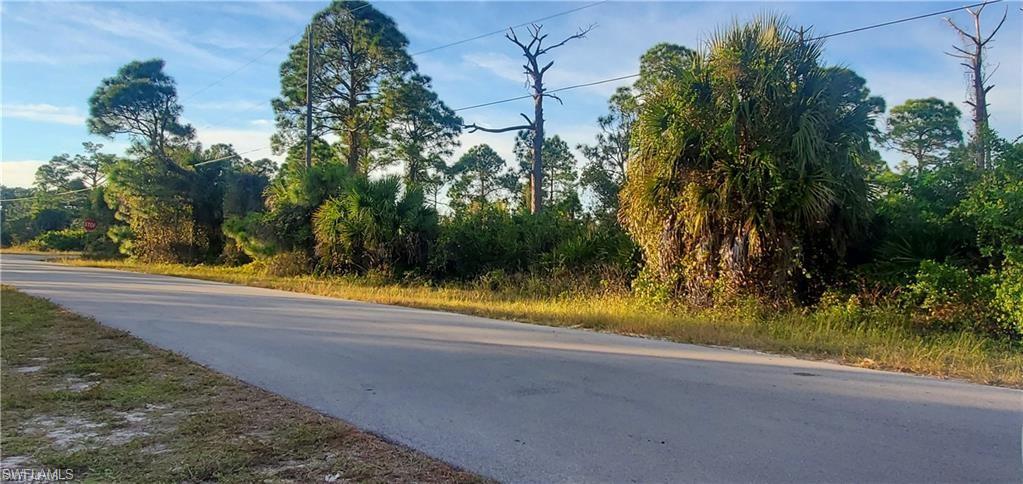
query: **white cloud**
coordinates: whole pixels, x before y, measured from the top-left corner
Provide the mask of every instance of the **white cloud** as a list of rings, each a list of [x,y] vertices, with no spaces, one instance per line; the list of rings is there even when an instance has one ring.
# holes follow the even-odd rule
[[[500,77],[512,81],[519,82],[525,84],[526,78],[522,65],[510,56],[502,53],[490,52],[482,53],[469,53],[462,56],[462,59],[467,62],[490,71]]]
[[[272,126],[273,124],[274,123],[270,120],[266,119],[256,119],[248,121],[250,122],[248,123],[253,126],[258,126],[263,127]]]
[[[30,187],[33,185],[35,173],[38,168],[47,162],[39,160],[15,160],[9,161],[5,160],[0,162],[0,184],[9,187]]]
[[[237,65],[236,61],[216,55],[192,42],[189,35],[181,29],[161,21],[155,17],[134,15],[112,6],[106,5],[61,2],[53,4],[39,4],[34,7],[47,9],[46,14],[19,18],[19,20],[50,32],[56,27],[69,32],[81,31],[83,26],[90,30],[88,37],[90,42],[97,37],[95,33],[103,33],[113,37],[130,40],[153,45],[188,56],[207,65],[228,69],[233,68]]]
[[[86,117],[78,112],[78,110],[72,107],[64,107],[41,103],[39,104],[6,104],[2,106],[2,117],[7,118],[22,119],[39,122],[53,123],[80,126],[84,124]]]

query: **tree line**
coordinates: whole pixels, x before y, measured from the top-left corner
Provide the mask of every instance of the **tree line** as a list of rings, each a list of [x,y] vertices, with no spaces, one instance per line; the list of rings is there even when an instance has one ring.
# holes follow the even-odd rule
[[[493,129],[466,122],[442,101],[407,52],[408,41],[393,20],[363,1],[335,2],[315,16],[280,68],[281,92],[272,102],[277,127],[272,146],[286,158],[282,165],[238,156],[229,145],[200,146],[182,113],[174,82],[161,60],[135,61],[102,82],[90,99],[89,131],[106,137],[127,136],[132,146],[122,155],[104,154],[101,145],[85,143],[82,155],[58,155],[40,169],[32,192],[3,188],[3,198],[32,195],[30,203],[3,204],[4,243],[79,246],[91,255],[163,262],[245,264],[271,274],[370,275],[396,281],[480,281],[499,285],[524,274],[560,274],[575,287],[616,287],[657,304],[711,306],[754,300],[776,308],[837,304],[845,308],[896,307],[926,330],[962,329],[1017,339],[1023,328],[1023,143],[1002,138],[989,127],[986,96],[990,89],[980,56],[998,28],[982,35],[979,10],[974,35],[958,29],[965,43],[954,52],[979,60],[966,66],[979,88],[971,88],[973,131],[965,137],[956,104],[936,98],[911,99],[890,109],[853,70],[825,63],[823,41],[810,39],[777,16],[762,16],[718,31],[699,49],[665,43],[653,46],[641,57],[639,78],[612,94],[593,143],[575,147],[584,159],[577,160],[571,146],[544,125],[543,100],[557,97],[545,88],[542,75],[555,64],[543,56],[569,41],[584,41],[589,28],[548,44],[541,25],[507,37],[524,56],[535,111],[524,124]],[[462,130],[504,132],[515,137],[514,160],[506,160],[485,143],[452,160]],[[891,147],[907,157],[894,171],[880,157],[879,147]],[[72,227],[85,216],[98,222],[98,230],[87,234]]]

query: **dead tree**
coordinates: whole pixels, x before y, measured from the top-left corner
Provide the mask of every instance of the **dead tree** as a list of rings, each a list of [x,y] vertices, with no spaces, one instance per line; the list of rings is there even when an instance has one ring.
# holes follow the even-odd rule
[[[989,123],[988,104],[986,100],[986,94],[995,86],[987,84],[996,67],[990,74],[985,73],[984,54],[987,45],[1003,25],[1007,17],[1007,9],[1001,20],[992,32],[986,36],[982,33],[981,22],[981,14],[986,4],[975,10],[971,8],[966,10],[973,16],[975,33],[971,34],[961,28],[949,18],[945,18],[946,22],[961,36],[964,47],[954,46],[955,51],[946,54],[963,60],[962,65],[965,67],[971,83],[971,91],[966,103],[972,107],[974,130],[973,137],[976,150],[976,166],[981,169],[986,168],[989,155],[988,140],[989,134]]]
[[[543,98],[550,97],[562,103],[561,99],[553,93],[547,92],[543,79],[544,75],[554,64],[553,60],[541,66],[540,57],[572,40],[583,38],[593,29],[592,25],[558,42],[545,47],[543,43],[549,34],[541,34],[542,25],[533,24],[527,28],[531,38],[527,43],[520,41],[513,29],[509,29],[506,38],[520,48],[527,62],[523,65],[534,103],[534,115],[532,119],[524,113],[520,114],[525,120],[527,124],[497,128],[486,128],[474,124],[464,126],[471,132],[482,131],[496,133],[525,130],[533,132],[532,149],[532,162],[530,170],[530,213],[537,214],[542,210],[543,190],[543,169],[542,150],[544,139],[544,123]]]

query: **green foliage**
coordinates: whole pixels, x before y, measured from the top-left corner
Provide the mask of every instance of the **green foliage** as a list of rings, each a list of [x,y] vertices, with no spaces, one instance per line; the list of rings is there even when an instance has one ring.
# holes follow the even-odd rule
[[[163,72],[165,61],[158,59],[144,61],[133,61],[121,67],[115,76],[104,79],[89,99],[90,115],[87,121],[88,130],[92,133],[112,137],[117,134],[128,134],[146,154],[164,159],[168,149],[194,137],[194,128],[180,122],[182,108],[178,101],[174,79]]]
[[[107,234],[108,230],[116,223],[115,212],[107,203],[105,197],[106,186],[96,186],[89,195],[89,207],[84,213],[85,217],[93,219],[97,224],[96,229],[91,232],[87,232],[85,238],[85,247],[83,253],[85,257],[96,259],[107,259],[116,257],[119,253],[117,245]]]
[[[822,66],[820,41],[802,42],[779,18],[765,17],[721,31],[710,40],[706,51],[690,55],[648,82],[635,133],[636,156],[631,160],[622,199],[625,223],[644,253],[650,276],[695,303],[708,304],[716,293],[726,297],[745,292],[776,298],[788,298],[817,284],[841,261],[847,246],[861,233],[869,212],[864,160],[872,155],[868,141],[875,132],[874,117],[882,109],[883,101],[870,97],[864,80],[848,70]]]
[[[342,193],[328,200],[316,210],[313,219],[313,229],[316,241],[316,252],[323,270],[362,273],[372,270],[397,273],[422,267],[437,231],[437,211],[425,206],[422,190],[414,188],[402,191],[400,179],[392,176],[377,180],[370,180],[364,177],[353,177]]]
[[[429,77],[416,74],[407,79],[399,81],[384,91],[382,116],[390,121],[387,129],[388,149],[384,155],[404,164],[404,183],[408,186],[416,186],[434,195],[442,183],[446,166],[444,159],[458,143],[458,137],[461,132],[462,119],[440,100],[436,93],[432,91]]]
[[[500,270],[510,273],[525,272],[536,266],[542,256],[553,250],[565,235],[566,221],[548,212],[543,212],[536,216],[520,212],[512,213],[501,207],[488,205],[457,213],[444,224],[431,260],[431,272],[439,276],[470,279],[491,271]]]
[[[72,220],[73,215],[66,210],[55,208],[44,208],[33,213],[32,226],[35,233],[44,233],[50,231],[60,230],[68,227]]]
[[[20,199],[15,201],[0,203],[0,245],[5,247],[28,242],[34,236],[31,199],[26,197],[34,196],[36,190],[28,188],[14,187],[7,187],[0,184],[0,199]]]
[[[554,208],[562,213],[566,213],[566,207],[571,215],[579,214],[578,194],[576,188],[578,177],[575,158],[568,144],[558,135],[544,139],[542,151],[543,167],[543,186],[544,206]],[[525,186],[530,183],[530,175],[532,163],[532,148],[533,132],[525,130],[519,132],[515,141],[514,150]],[[524,201],[523,206],[528,206],[528,201]]]
[[[999,261],[1005,252],[1023,247],[1023,143],[1016,143],[1012,145],[1004,146],[994,159],[994,168],[983,173],[977,183],[972,186],[964,196],[953,200],[965,198],[955,210],[957,216],[969,223],[975,234],[977,248],[983,256]]]
[[[998,282],[994,289],[993,307],[998,311],[998,320],[1001,330],[1014,335],[1023,336],[1023,252],[1017,250],[1009,254],[1002,268]]]
[[[315,243],[312,230],[312,215],[328,199],[341,193],[348,183],[351,174],[345,165],[335,160],[329,160],[313,165],[310,169],[306,169],[301,159],[289,159],[282,168],[280,173],[271,183],[265,192],[267,210],[258,220],[257,225],[246,231],[260,245],[274,251],[297,251],[312,255]],[[264,255],[262,250],[253,250],[250,255],[256,257]],[[251,246],[253,242],[237,240],[241,247]]]
[[[948,330],[960,330],[967,329],[982,332],[996,332],[995,315],[990,304],[994,297],[995,278],[991,275],[974,276],[966,269],[950,264],[926,260],[921,263],[907,294],[909,305],[917,316],[917,321],[926,327]]]
[[[596,198],[595,213],[605,220],[616,220],[619,203],[619,192],[626,179],[627,164],[632,153],[630,144],[638,106],[631,89],[622,87],[618,89],[608,102],[608,114],[597,119],[600,131],[596,136],[596,145],[581,145],[577,147],[587,159],[588,163],[583,169],[579,180],[582,187],[590,189]]]
[[[686,47],[668,43],[660,43],[647,50],[640,58],[640,75],[635,84],[635,89],[641,93],[653,90],[662,82],[669,82],[686,71],[697,57],[697,53]]]
[[[383,99],[387,90],[397,85],[415,70],[415,65],[405,50],[409,42],[399,30],[392,19],[364,1],[335,1],[315,15],[307,29],[314,29],[313,52],[316,60],[312,86],[313,112],[313,135],[319,137],[331,133],[341,138],[338,147],[352,173],[367,173],[373,164],[372,152],[386,144],[385,129],[390,120],[385,114]],[[272,101],[278,129],[273,141],[280,150],[298,144],[305,139],[305,116],[308,36],[304,35],[301,41],[292,46],[290,54],[281,66],[281,95]]]
[[[76,229],[68,228],[62,230],[48,231],[41,234],[28,243],[29,248],[36,250],[47,251],[81,251],[85,248],[86,236],[86,232],[82,229]]]
[[[235,246],[242,250],[249,257],[256,260],[269,257],[277,253],[278,249],[273,243],[273,237],[272,232],[266,223],[267,215],[260,212],[251,212],[241,216],[231,216],[224,221],[223,228],[224,233],[233,240]]]
[[[870,269],[882,275],[900,280],[910,277],[924,260],[947,262],[966,263],[976,255],[973,229],[955,214],[959,201],[966,197],[977,175],[971,165],[956,161],[941,164],[923,172],[915,170],[901,174],[888,173],[876,180],[875,213],[871,228],[871,241],[867,246],[875,250],[868,257],[874,261]]]
[[[487,205],[507,202],[519,190],[517,175],[509,171],[506,161],[487,144],[471,147],[449,170],[452,181],[448,194],[453,209],[460,211],[472,206],[477,208]]]
[[[902,104],[891,109],[888,119],[887,139],[898,150],[913,157],[917,164],[918,169],[922,170],[945,159],[949,152],[962,144],[963,135],[959,127],[960,112],[953,103],[943,101],[934,97],[923,99],[911,99]]]
[[[254,161],[246,159],[233,160],[231,168],[226,175],[223,203],[223,212],[225,216],[237,216],[255,212],[263,211],[265,207],[263,196],[276,170],[276,164],[270,160],[266,158]]]
[[[569,219],[550,211],[535,215],[522,212],[510,212],[501,206],[485,205],[457,212],[442,224],[440,235],[431,257],[430,272],[437,277],[448,277],[465,280],[476,278],[495,271],[507,274],[556,270],[579,273],[600,267],[613,267],[622,274],[630,273],[636,262],[634,244],[616,225],[595,224],[591,221]]]

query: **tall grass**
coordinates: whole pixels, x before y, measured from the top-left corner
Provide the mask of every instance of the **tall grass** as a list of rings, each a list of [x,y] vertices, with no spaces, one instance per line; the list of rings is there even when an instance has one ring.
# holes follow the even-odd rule
[[[549,291],[517,291],[507,287],[494,289],[454,285],[433,286],[422,282],[398,284],[370,278],[263,275],[247,267],[194,266],[68,259],[70,265],[110,268],[195,278],[394,305],[439,310],[546,325],[574,327],[666,339],[678,342],[746,348],[781,354],[834,361],[848,365],[970,380],[978,383],[1023,387],[1023,352],[1018,344],[967,332],[925,332],[912,327],[907,316],[895,308],[841,303],[810,310],[772,310],[753,303],[703,310],[652,307],[621,291]]]

